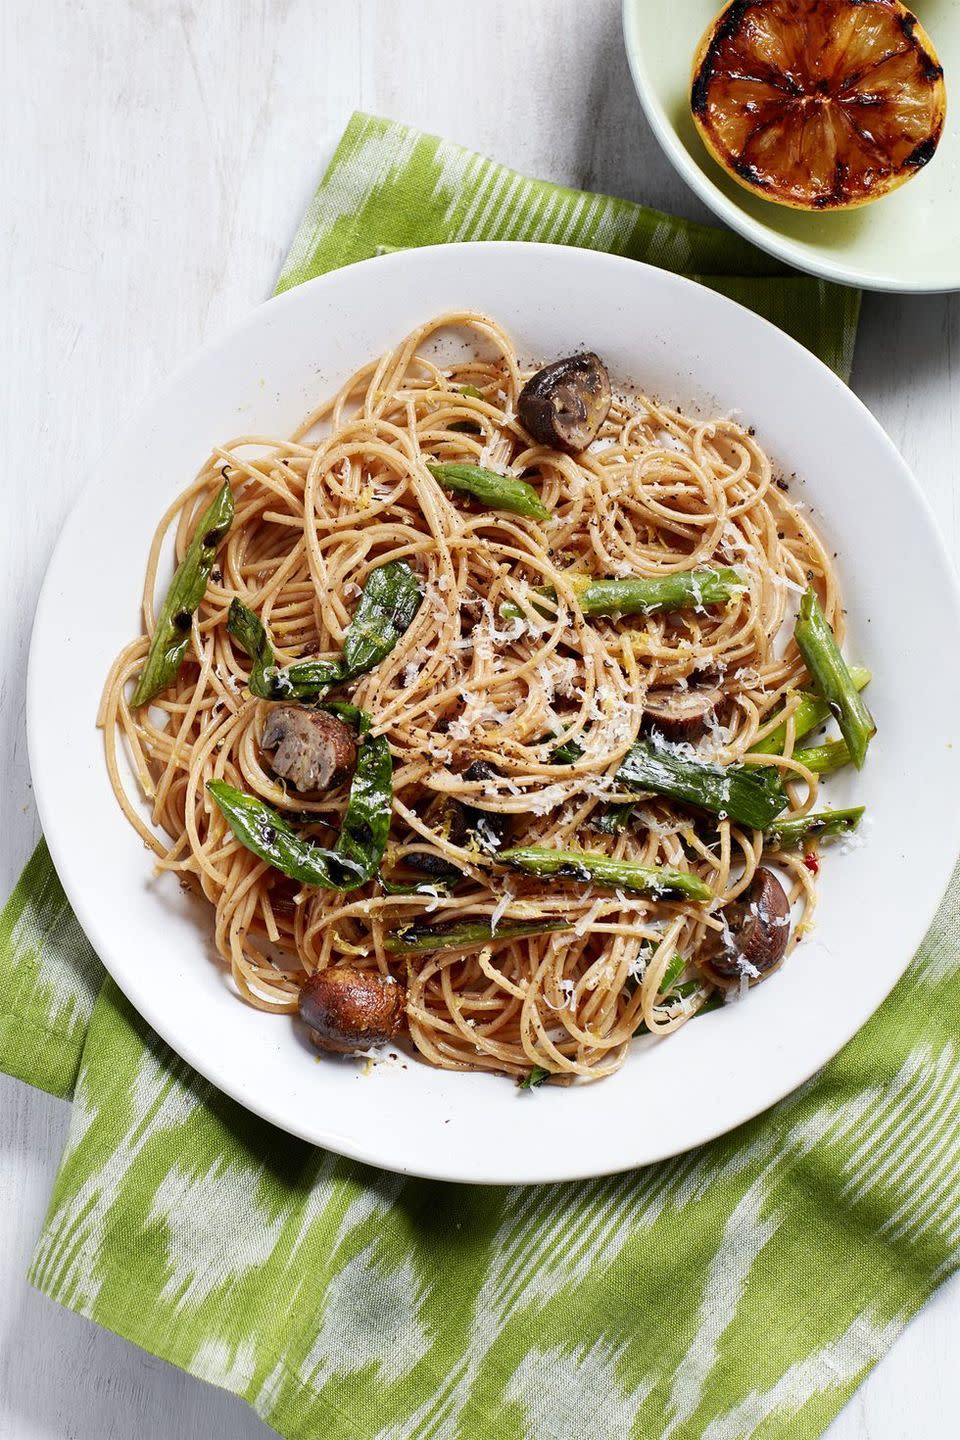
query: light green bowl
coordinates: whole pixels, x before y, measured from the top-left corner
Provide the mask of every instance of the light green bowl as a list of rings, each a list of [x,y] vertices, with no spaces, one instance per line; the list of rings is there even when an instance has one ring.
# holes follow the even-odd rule
[[[721,0],[671,0],[664,6],[653,0],[624,0],[623,14],[626,49],[637,92],[654,132],[679,173],[720,218],[752,242],[795,266],[836,281],[872,289],[908,292],[940,292],[960,289],[960,0],[926,0],[914,6],[943,63],[947,92],[947,122],[936,156],[919,174],[891,194],[866,207],[834,214],[813,214],[775,205],[751,194],[729,178],[706,150],[693,125],[688,94],[693,55],[708,24],[721,7]]]

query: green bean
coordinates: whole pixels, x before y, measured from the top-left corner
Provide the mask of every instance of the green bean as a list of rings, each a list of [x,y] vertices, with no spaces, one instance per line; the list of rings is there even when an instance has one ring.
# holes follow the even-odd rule
[[[231,602],[227,628],[252,660],[253,664],[247,684],[252,695],[269,700],[313,700],[326,689],[343,681],[347,677],[342,661],[315,660],[300,662],[283,670],[276,668],[272,645],[266,628],[256,614],[235,597]]]
[[[322,710],[332,714],[354,728],[360,737],[364,737],[369,733],[372,726],[372,717],[367,713],[349,702],[332,700],[326,701],[317,707]]]
[[[501,923],[493,930],[489,922],[463,922],[434,926],[408,926],[388,934],[384,941],[384,949],[391,953],[422,953],[434,951],[478,949],[490,944],[544,934],[559,933],[570,929],[570,923],[560,920],[520,921]]]
[[[275,670],[265,676],[265,692],[251,688],[251,693],[258,694],[262,698],[274,700],[291,700],[310,703],[329,690],[350,678],[342,661],[336,660],[315,659],[296,662],[285,668]]]
[[[528,483],[513,476],[504,476],[475,465],[464,463],[427,463],[427,468],[433,477],[444,487],[479,500],[492,509],[506,511],[542,521],[550,519],[550,512],[542,503],[536,491]]]
[[[660,611],[695,609],[725,602],[745,587],[737,571],[731,568],[705,568],[656,578],[636,577],[620,579],[576,580],[572,582],[581,611],[586,618],[595,618],[616,615],[648,614]],[[500,617],[507,619],[525,618],[524,610],[513,602],[504,602],[499,608]],[[554,587],[540,587],[533,594],[555,603],[557,597]],[[532,599],[532,608],[549,618],[552,612]]]
[[[147,655],[130,703],[135,708],[147,703],[173,682],[180,668],[189,643],[193,617],[205,594],[218,549],[229,530],[234,516],[234,500],[229,482],[225,480],[215,498],[201,516],[185,555],[177,569],[157,616]]]
[[[683,955],[676,953],[672,957],[667,966],[658,988],[658,995],[663,996],[668,995],[686,965],[686,961]]]
[[[619,860],[601,853],[576,850],[562,850],[544,847],[520,847],[502,852],[496,858],[501,862],[538,877],[560,876],[640,893],[649,893],[666,898],[673,897],[705,901],[712,899],[712,891],[697,875],[663,866],[649,866],[626,860]]]
[[[598,833],[612,835],[619,835],[627,829],[636,807],[635,802],[628,802],[621,804],[607,805],[595,819],[591,817],[590,828]]]
[[[456,421],[447,427],[450,431],[475,435],[483,435],[482,426],[475,420]],[[458,387],[458,393],[464,397],[484,401],[485,397],[478,388],[469,384]]]
[[[876,725],[841,654],[832,630],[827,621],[815,591],[811,586],[802,597],[794,637],[818,692],[836,718],[855,767],[862,770],[870,740],[876,732]]]
[[[582,613],[588,617],[596,617],[699,608],[725,602],[745,587],[737,571],[729,568],[708,568],[673,574],[658,578],[631,578],[591,581],[577,595]]]
[[[401,882],[390,880],[382,875],[378,876],[378,883],[386,895],[397,896],[424,895],[430,897],[449,894],[456,884],[463,880],[463,873],[456,871],[449,871],[432,879],[413,882]]]
[[[830,707],[826,701],[808,692],[800,692],[800,700],[793,713],[795,739],[799,739],[831,718]],[[782,755],[786,744],[787,722],[783,721],[762,740],[751,746],[748,754]],[[871,679],[871,672],[863,667],[852,666],[849,671],[854,684],[858,690],[864,689]]]
[[[583,755],[584,751],[582,746],[575,740],[560,742],[551,752],[549,758],[549,763],[556,765],[572,765]]]
[[[850,750],[845,740],[825,741],[822,745],[795,750],[792,758],[814,773],[822,775],[831,773],[846,766],[851,760]]]
[[[808,839],[827,841],[845,836],[856,830],[864,813],[864,806],[852,808],[810,813],[798,818],[776,822],[764,833],[764,846],[769,849],[789,850],[798,848]]]

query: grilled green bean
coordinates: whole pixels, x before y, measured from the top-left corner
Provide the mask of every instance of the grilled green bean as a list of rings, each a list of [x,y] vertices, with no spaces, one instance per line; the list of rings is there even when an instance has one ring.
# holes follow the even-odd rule
[[[836,718],[856,769],[863,768],[869,743],[876,730],[876,725],[841,654],[832,630],[827,621],[815,591],[810,586],[801,599],[794,637],[818,692]]]
[[[477,949],[489,944],[538,935],[563,932],[570,929],[569,923],[561,920],[518,921],[501,923],[493,931],[489,922],[463,922],[434,926],[409,926],[390,933],[385,939],[384,948],[391,953],[423,953],[432,951]]]
[[[616,615],[648,614],[660,611],[695,609],[725,602],[745,587],[737,571],[731,568],[705,568],[656,578],[635,577],[622,579],[576,580],[572,582],[581,611],[586,618],[595,618]],[[507,619],[525,618],[525,611],[514,602],[504,602],[499,608],[500,617]],[[539,587],[532,595],[556,603],[556,591],[551,587]],[[532,608],[549,618],[552,611],[531,598]]]
[[[506,511],[542,521],[550,518],[550,512],[542,503],[536,491],[528,483],[513,476],[505,476],[472,464],[462,463],[428,463],[427,468],[431,474],[443,487],[479,500],[492,509]]]
[[[831,718],[831,711],[827,702],[818,696],[805,692],[801,692],[800,700],[793,713],[795,739],[799,739]],[[751,746],[748,753],[778,755],[783,753],[786,742],[787,724],[785,720],[760,741]],[[871,679],[871,672],[863,667],[850,666],[850,676],[857,690],[864,689]]]
[[[177,569],[157,616],[146,659],[130,702],[133,707],[143,706],[172,683],[178,673],[189,643],[193,617],[204,596],[218,549],[229,530],[234,516],[234,500],[229,482],[225,480],[215,498],[201,516],[185,555]]]
[[[431,879],[409,882],[392,881],[382,875],[378,876],[378,883],[386,895],[397,896],[424,895],[430,897],[449,894],[456,884],[464,878],[461,872],[450,871]]]
[[[597,833],[612,835],[619,835],[627,829],[636,806],[634,802],[608,805],[594,820],[591,816],[590,827]]]
[[[559,743],[550,753],[549,762],[555,765],[571,765],[581,758],[584,752],[583,748],[575,739]]]
[[[260,618],[236,597],[231,600],[227,623],[227,631],[239,644],[253,662],[248,687],[252,694],[265,698],[269,696],[271,682],[276,675],[275,657],[268,633]]]
[[[646,866],[633,861],[616,859],[602,853],[541,847],[521,847],[501,852],[497,858],[500,862],[538,877],[561,876],[640,893],[705,901],[712,899],[712,891],[697,875],[662,866]]]
[[[864,813],[864,806],[852,808],[810,813],[798,818],[776,822],[764,833],[764,846],[769,849],[789,850],[798,848],[808,839],[827,841],[845,836],[856,830]]]
[[[831,773],[846,766],[851,760],[850,750],[845,740],[825,741],[822,745],[795,750],[792,758],[814,773],[822,775]]]

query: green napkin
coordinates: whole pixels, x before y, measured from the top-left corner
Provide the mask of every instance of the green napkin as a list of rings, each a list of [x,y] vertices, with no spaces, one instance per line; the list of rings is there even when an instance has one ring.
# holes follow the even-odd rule
[[[313,1149],[251,1116],[198,1077],[153,1034],[104,975],[71,914],[42,843],[0,921],[0,1064],[32,1084],[75,1098],[68,1142],[29,1277],[47,1295],[195,1374],[243,1395],[281,1435],[329,1440],[734,1440],[747,1436],[808,1440],[823,1429],[933,1289],[956,1267],[960,1232],[958,1060],[960,876],[902,983],[871,1022],[816,1079],[756,1121],[696,1152],[625,1176],[536,1188],[485,1189],[403,1179]],[[482,158],[388,122],[354,116],[296,239],[279,287],[388,248],[459,239],[540,239],[607,249],[694,274],[764,312],[848,375],[856,326],[857,295],[787,273],[734,237],[613,200],[524,179]]]

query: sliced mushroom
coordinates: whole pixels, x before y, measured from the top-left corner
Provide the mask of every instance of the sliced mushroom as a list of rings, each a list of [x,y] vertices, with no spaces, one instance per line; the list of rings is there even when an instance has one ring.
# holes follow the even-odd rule
[[[452,843],[462,847],[473,843],[485,853],[492,854],[502,848],[511,828],[511,818],[508,814],[484,810],[457,799],[451,799],[446,812],[449,817],[448,837]],[[499,778],[499,771],[486,761],[479,760],[471,763],[462,774],[462,779],[471,783]]]
[[[581,452],[595,439],[611,407],[612,398],[608,372],[599,357],[593,352],[585,352],[560,360],[540,370],[529,379],[520,392],[517,409],[519,420],[534,440],[544,445],[571,453]]]
[[[352,1053],[388,1042],[399,1033],[405,1016],[406,990],[401,984],[378,973],[334,966],[310,976],[301,989],[298,1003],[300,1015],[309,1028],[311,1041],[319,1048],[340,1053]]]
[[[288,781],[301,793],[316,793],[330,789],[342,782],[354,769],[357,753],[355,736],[351,728],[337,717],[327,712],[294,705],[273,705],[270,710],[260,743],[262,750],[274,752],[268,763],[274,774]]]
[[[691,688],[684,691],[675,688],[649,691],[645,699],[642,726],[645,733],[655,730],[671,741],[691,741],[700,737],[722,698],[722,691],[717,688]]]
[[[777,876],[766,867],[758,867],[745,893],[724,911],[728,929],[714,940],[700,958],[701,968],[721,985],[727,985],[744,977],[757,978],[776,966],[785,954],[790,932],[790,910],[788,898]]]

